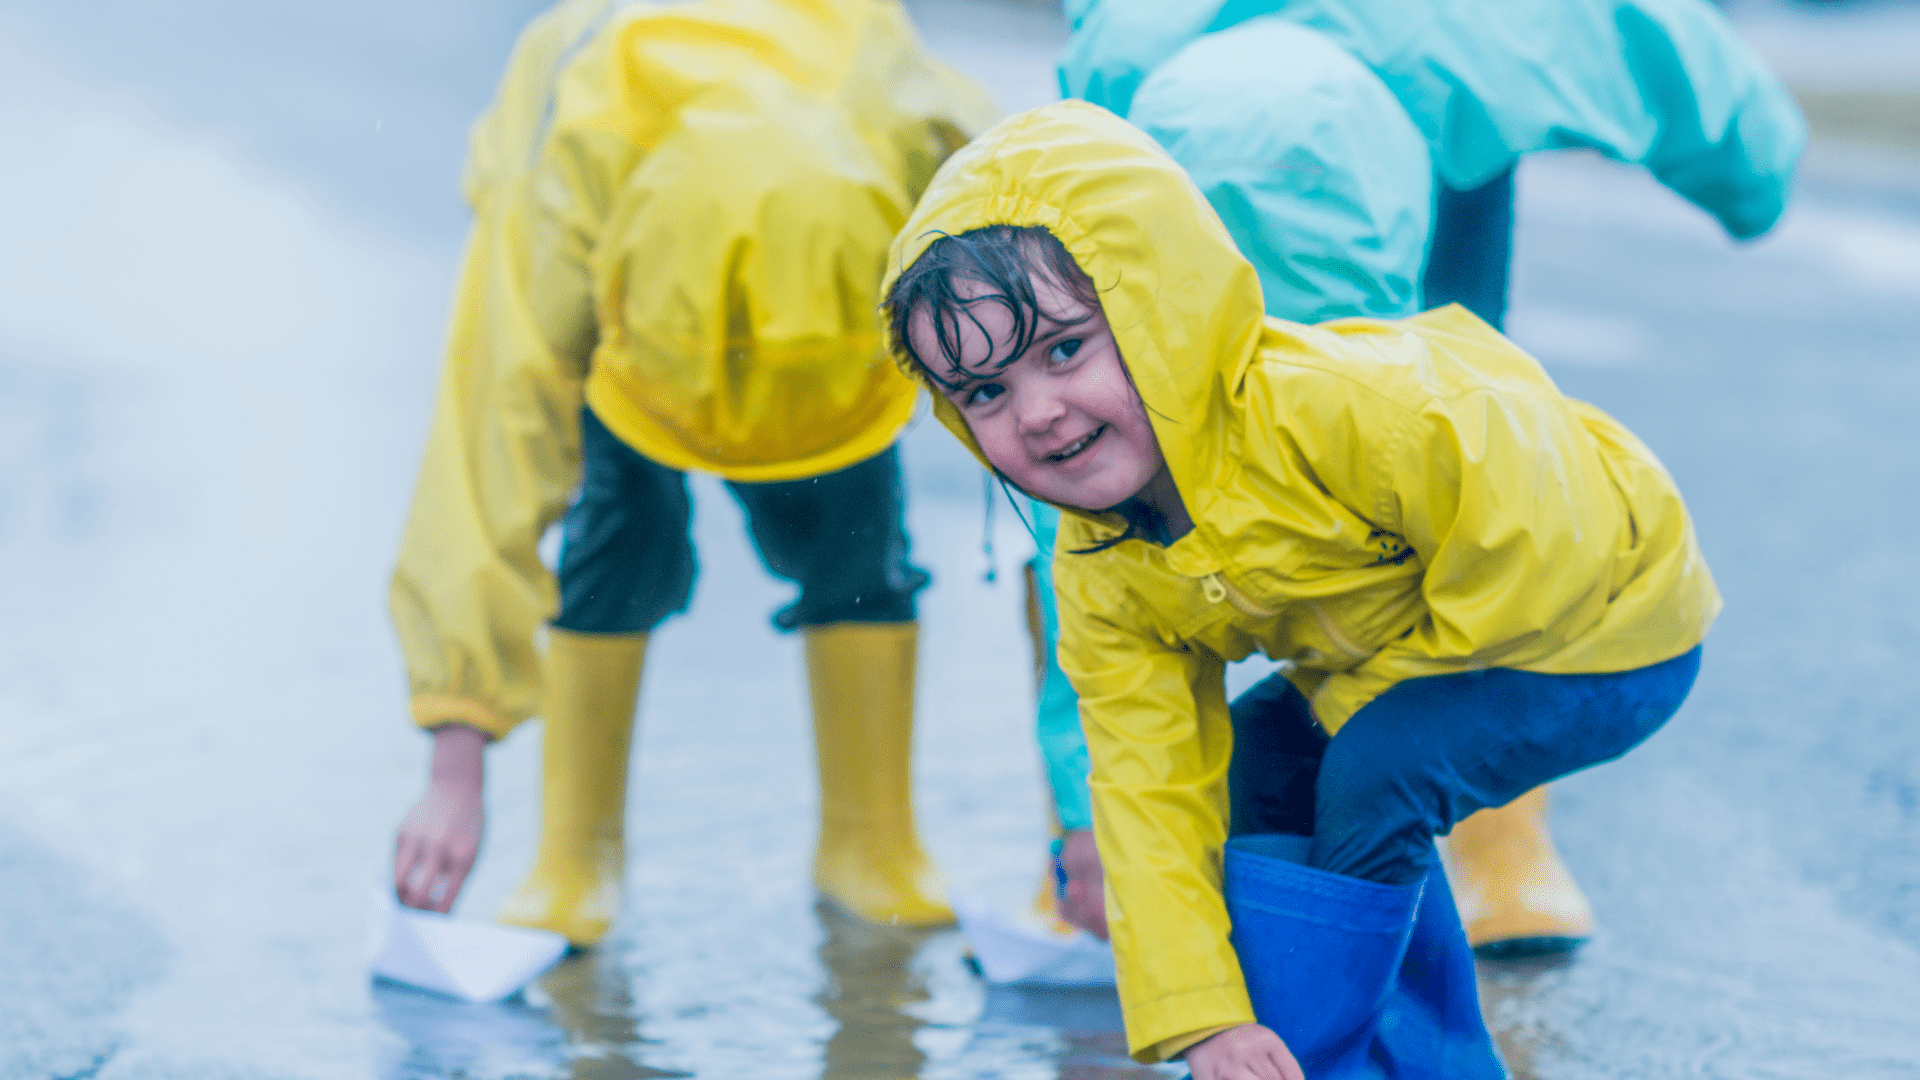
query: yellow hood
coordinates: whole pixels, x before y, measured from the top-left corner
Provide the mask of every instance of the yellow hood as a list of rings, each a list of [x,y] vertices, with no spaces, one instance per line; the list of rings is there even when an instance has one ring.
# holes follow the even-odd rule
[[[1398,321],[1350,319],[1309,327],[1263,317],[1259,282],[1200,193],[1147,137],[1098,107],[1071,101],[1009,118],[954,156],[935,178],[890,255],[890,281],[938,237],[992,225],[1045,226],[1092,279],[1194,527],[1168,547],[1138,539],[1054,561],[1061,666],[1074,684],[1088,745],[1095,830],[1107,871],[1109,918],[1131,1051],[1144,1061],[1167,1057],[1210,1029],[1253,1020],[1219,888],[1232,731],[1223,684],[1224,664],[1258,651],[1284,662],[1329,733],[1402,680],[1496,667],[1560,674],[1622,672],[1677,657],[1701,641],[1721,604],[1673,480],[1643,443],[1601,411],[1564,397],[1534,359],[1458,306]],[[1078,551],[1114,535],[1122,523],[1084,514],[1063,519],[1056,549]],[[937,392],[940,419],[979,455],[965,423]]]
[[[585,390],[587,402],[620,438],[662,464],[754,482],[796,479],[841,469],[885,449],[910,417],[916,390],[888,364],[875,315],[887,247],[934,166],[991,112],[984,97],[925,55],[894,0],[816,0],[806,3],[706,0],[693,4],[610,5],[555,84],[543,165],[533,184],[540,220],[581,231],[599,336]]]
[[[1219,430],[1197,437],[1238,382],[1261,340],[1264,308],[1258,276],[1186,173],[1148,136],[1103,108],[1078,101],[1065,101],[1010,117],[947,159],[894,244],[882,296],[906,267],[938,239],[993,225],[1043,226],[1053,233],[1097,286],[1105,313],[1181,492],[1198,492],[1215,473],[1228,443]],[[930,396],[939,420],[988,465],[962,418],[937,391]],[[898,349],[895,359],[910,376],[920,377]]]
[[[593,261],[600,335],[586,389],[587,402],[614,433],[647,456],[675,468],[714,471],[742,481],[790,479],[841,469],[884,449],[911,415],[916,388],[888,362],[874,313],[888,246],[910,205],[900,182],[884,172],[840,111],[772,78],[745,78],[708,92],[687,105],[631,178]]]

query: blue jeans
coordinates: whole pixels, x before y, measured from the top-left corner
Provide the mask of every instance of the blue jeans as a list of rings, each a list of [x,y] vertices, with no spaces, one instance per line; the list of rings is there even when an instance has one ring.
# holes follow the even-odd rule
[[[1306,699],[1283,676],[1270,676],[1231,703],[1235,742],[1229,773],[1232,836],[1279,833],[1313,836],[1306,866],[1393,886],[1421,881],[1438,863],[1434,840],[1477,809],[1503,805],[1541,784],[1620,756],[1659,729],[1682,704],[1698,672],[1701,650],[1698,646],[1679,657],[1639,669],[1598,675],[1554,675],[1496,669],[1417,679],[1398,684],[1361,709],[1331,739],[1313,722]]]

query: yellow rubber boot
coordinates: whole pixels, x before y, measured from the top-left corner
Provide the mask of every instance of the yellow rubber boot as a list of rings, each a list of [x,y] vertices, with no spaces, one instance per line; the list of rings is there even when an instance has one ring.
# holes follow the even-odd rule
[[[820,834],[815,859],[815,882],[821,896],[853,915],[873,923],[924,926],[948,925],[953,921],[942,881],[920,845],[914,820],[911,776],[914,689],[918,631],[916,623],[836,623],[806,629],[806,646],[820,782]]]
[[[543,748],[541,836],[535,863],[526,880],[506,902],[498,917],[502,922],[557,931],[578,947],[598,944],[620,910],[625,877],[624,816],[632,727],[648,635],[582,634],[551,628],[548,640]]]
[[[1590,905],[1555,849],[1547,825],[1548,791],[1542,785],[1503,807],[1483,809],[1459,823],[1441,846],[1459,912],[1472,946],[1482,955],[1501,959],[1571,951],[1592,935],[1593,919]]]

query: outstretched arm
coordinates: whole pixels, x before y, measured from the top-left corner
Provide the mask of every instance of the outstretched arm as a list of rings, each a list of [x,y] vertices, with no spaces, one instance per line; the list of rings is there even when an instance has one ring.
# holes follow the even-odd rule
[[[1059,566],[1058,591],[1062,614],[1061,662],[1081,694],[1081,716],[1093,769],[1090,779],[1098,851],[1105,864],[1107,907],[1131,1052],[1139,1061],[1159,1061],[1220,1028],[1253,1021],[1221,891],[1221,857],[1226,835],[1226,774],[1232,739],[1220,659],[1191,649],[1161,626],[1099,565],[1105,554],[1075,556]]]
[[[488,740],[502,736],[536,709],[541,688],[537,630],[558,604],[555,582],[536,551],[540,536],[561,515],[578,478],[581,389],[593,336],[583,245],[548,199],[536,201],[512,141],[514,102],[504,100],[477,129],[469,184],[476,215],[460,279],[436,412],[391,589],[391,606],[409,672],[414,720],[434,732],[434,760],[428,787],[401,826],[395,849],[395,886],[403,903],[443,911],[452,905],[475,858],[482,830],[483,753]],[[565,196],[566,184],[547,184],[546,190]]]

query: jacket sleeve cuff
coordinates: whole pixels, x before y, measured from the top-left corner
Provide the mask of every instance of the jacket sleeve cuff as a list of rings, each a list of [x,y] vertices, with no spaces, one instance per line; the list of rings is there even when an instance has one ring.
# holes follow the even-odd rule
[[[1154,1055],[1161,1061],[1172,1061],[1189,1049],[1208,1038],[1239,1025],[1224,1025],[1164,1040],[1153,1048]]]
[[[518,723],[480,700],[463,696],[430,694],[414,696],[411,706],[414,722],[422,728],[429,729],[450,723],[462,723],[482,731],[492,740],[498,740],[510,732]]]
[[[1223,1029],[1257,1022],[1243,984],[1208,987],[1173,995],[1127,1008],[1125,1018],[1131,1057],[1144,1064],[1158,1063]],[[1170,1044],[1178,1048],[1163,1053]]]

